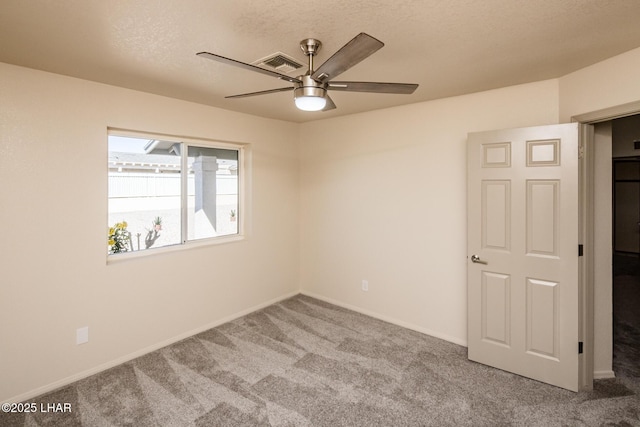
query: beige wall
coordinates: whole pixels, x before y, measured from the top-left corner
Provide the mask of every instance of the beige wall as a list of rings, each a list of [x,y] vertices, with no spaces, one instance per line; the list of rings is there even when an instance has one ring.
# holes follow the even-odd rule
[[[190,103],[7,65],[0,64],[0,217],[2,227],[0,297],[0,401],[34,395],[211,326],[299,290],[461,344],[466,344],[466,209],[465,143],[467,132],[564,122],[579,114],[640,100],[640,86],[635,84],[640,55],[640,48],[558,79],[298,125],[254,117]],[[156,255],[107,265],[104,244],[107,217],[106,128],[111,127],[238,142],[251,144],[249,238],[239,242]],[[598,346],[610,343],[610,329],[596,325],[596,370],[610,370],[610,358],[598,365]],[[76,328],[90,327],[90,343],[75,345]],[[360,291],[362,279],[369,280],[369,292]],[[611,309],[599,303],[600,315]]]
[[[560,98],[560,122],[569,122],[573,116],[589,113],[607,108],[614,107],[629,103],[640,101],[640,84],[638,84],[638,71],[640,67],[640,48],[638,48],[559,78]]]
[[[0,63],[0,259],[2,264],[0,280],[0,401],[33,395],[213,325],[225,319],[298,291],[298,127],[294,124],[255,117]],[[242,241],[132,259],[107,265],[106,249],[107,213],[107,126],[111,127],[238,142],[251,144],[251,178],[250,235]],[[90,343],[78,346],[75,342],[76,328],[89,326]]]
[[[304,138],[301,142],[301,291],[461,344],[466,344],[466,140],[467,132],[558,123],[558,88],[556,80],[552,80],[316,122],[300,125]],[[369,292],[360,290],[363,278],[369,281]]]

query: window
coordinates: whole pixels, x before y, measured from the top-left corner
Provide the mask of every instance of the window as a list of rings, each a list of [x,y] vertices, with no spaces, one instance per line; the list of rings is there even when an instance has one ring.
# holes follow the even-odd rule
[[[125,136],[110,134],[108,138],[108,186],[108,254],[141,251],[173,245],[185,244],[191,241],[239,234],[239,170],[242,148],[229,144]]]

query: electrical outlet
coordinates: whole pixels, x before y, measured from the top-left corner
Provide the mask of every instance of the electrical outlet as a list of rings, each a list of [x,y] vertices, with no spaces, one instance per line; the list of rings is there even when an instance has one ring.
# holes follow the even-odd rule
[[[81,327],[83,328],[78,328],[76,332],[76,341],[77,345],[84,344],[82,343],[87,343],[89,340],[89,332],[88,327]]]
[[[369,285],[368,280],[362,280],[362,290],[364,291],[368,291],[369,289]]]

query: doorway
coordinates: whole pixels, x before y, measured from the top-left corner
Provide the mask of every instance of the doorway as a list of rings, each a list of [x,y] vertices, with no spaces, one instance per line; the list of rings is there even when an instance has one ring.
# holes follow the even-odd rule
[[[637,362],[640,358],[640,150],[640,114],[612,120],[612,175],[613,252],[613,370],[616,376],[631,377],[640,377],[640,367]]]

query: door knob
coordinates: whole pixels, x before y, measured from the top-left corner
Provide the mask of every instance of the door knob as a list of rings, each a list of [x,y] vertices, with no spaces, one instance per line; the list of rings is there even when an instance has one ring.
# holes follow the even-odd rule
[[[479,256],[474,254],[474,255],[471,256],[471,260],[473,263],[486,264],[484,265],[489,264],[485,261],[481,260]]]

